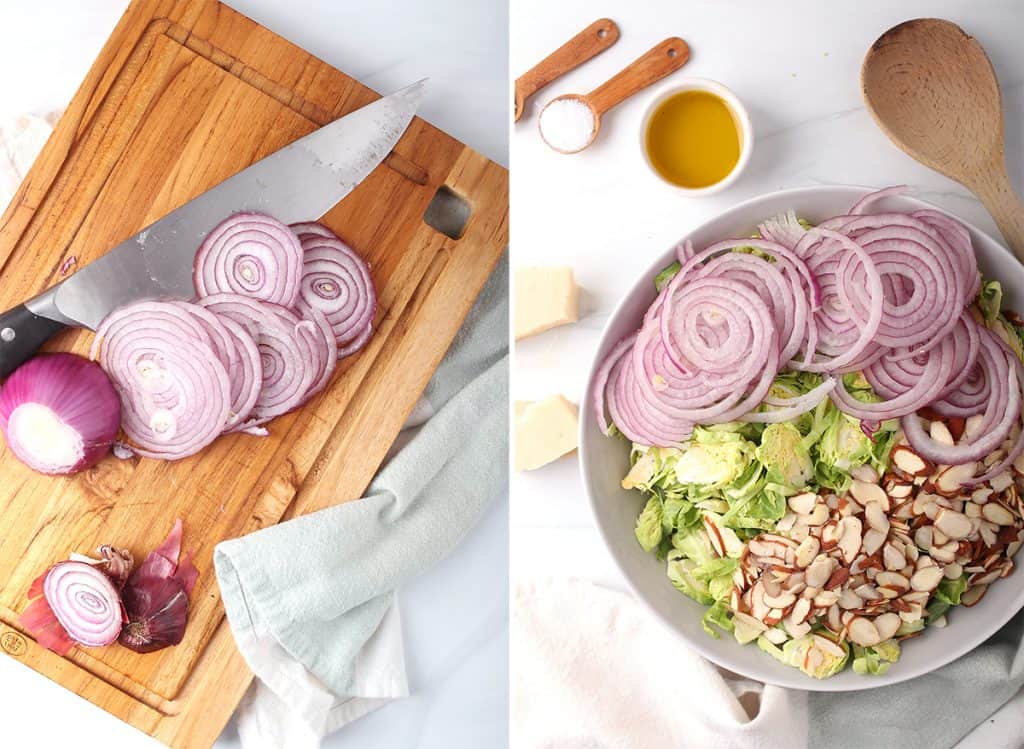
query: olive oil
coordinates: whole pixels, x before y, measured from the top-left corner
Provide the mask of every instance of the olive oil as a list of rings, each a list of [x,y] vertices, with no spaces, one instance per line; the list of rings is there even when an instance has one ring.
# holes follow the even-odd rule
[[[741,134],[732,110],[722,98],[710,92],[692,90],[674,94],[661,103],[650,117],[645,135],[645,146],[652,165],[661,176],[671,183],[690,189],[710,186],[726,178],[738,163],[741,150]]]

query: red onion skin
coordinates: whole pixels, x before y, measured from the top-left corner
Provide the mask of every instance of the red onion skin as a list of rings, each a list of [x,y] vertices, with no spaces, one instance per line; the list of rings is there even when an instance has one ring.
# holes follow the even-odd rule
[[[126,622],[119,639],[122,644],[136,652],[146,653],[179,644],[184,636],[189,610],[189,597],[200,574],[191,561],[191,554],[187,552],[182,556],[181,548],[183,525],[179,518],[163,543],[146,557],[129,578],[122,593],[126,612]]]
[[[68,353],[55,353],[35,356],[12,373],[0,390],[0,427],[12,452],[24,463],[38,472],[49,474],[73,474],[92,467],[109,453],[120,429],[121,417],[121,404],[113,384],[101,367],[86,358]],[[27,403],[34,403],[49,409],[65,424],[81,436],[83,450],[81,456],[63,465],[46,465],[36,458],[10,428],[11,416],[18,407]]]

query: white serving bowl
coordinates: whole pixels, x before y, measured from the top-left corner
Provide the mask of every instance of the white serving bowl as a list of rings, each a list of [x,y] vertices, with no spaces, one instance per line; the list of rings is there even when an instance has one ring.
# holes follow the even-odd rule
[[[654,276],[676,258],[670,248],[656,257],[613,312],[603,332],[588,380],[586,407],[582,409],[579,440],[582,477],[598,527],[612,555],[637,597],[668,627],[702,655],[722,667],[756,680],[790,688],[821,691],[850,691],[898,683],[939,668],[975,648],[1005,624],[1024,604],[1024,572],[1017,572],[991,585],[985,597],[973,608],[957,607],[950,611],[946,628],[928,628],[923,635],[903,642],[902,658],[883,676],[858,676],[848,668],[843,673],[825,680],[814,679],[773,659],[752,643],[742,647],[726,632],[717,640],[704,633],[700,620],[706,608],[677,591],[666,576],[665,564],[639,546],[634,535],[634,523],[646,499],[637,491],[622,490],[620,481],[629,468],[628,445],[623,440],[604,437],[599,431],[590,398],[594,373],[607,352],[623,336],[635,330],[655,296]],[[813,223],[844,212],[870,189],[843,185],[782,190],[745,201],[696,228],[688,236],[698,249],[725,238],[749,236],[762,220],[790,209]],[[1024,269],[1000,242],[964,221],[970,231],[980,266],[986,277],[1002,281],[1007,308],[1021,310]],[[874,209],[910,210],[937,207],[906,195],[886,199]]]

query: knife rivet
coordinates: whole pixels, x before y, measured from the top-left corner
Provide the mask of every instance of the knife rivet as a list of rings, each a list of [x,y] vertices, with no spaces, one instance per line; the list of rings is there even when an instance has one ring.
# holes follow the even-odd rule
[[[10,343],[15,339],[16,335],[15,331],[11,327],[7,327],[0,330],[0,338],[5,342]]]

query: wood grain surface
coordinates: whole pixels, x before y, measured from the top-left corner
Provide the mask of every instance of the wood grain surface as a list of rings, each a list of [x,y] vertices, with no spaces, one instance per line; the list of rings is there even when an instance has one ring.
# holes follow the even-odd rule
[[[417,118],[388,159],[323,220],[368,260],[380,295],[375,337],[363,352],[342,362],[330,388],[301,410],[272,422],[268,439],[231,434],[197,456],[176,463],[109,459],[78,477],[52,478],[37,476],[0,448],[0,513],[7,525],[0,537],[0,649],[172,747],[204,747],[212,744],[252,680],[225,622],[212,565],[214,545],[290,517],[360,497],[508,242],[508,172]],[[125,12],[0,224],[0,304],[10,307],[60,280],[60,267],[72,256],[80,268],[141,228],[253,162],[327,122],[377,98],[377,94],[224,5],[208,0],[136,0]],[[129,547],[138,557],[158,544],[178,516],[185,521],[185,546],[195,550],[201,574],[184,643],[154,654],[138,655],[120,647],[74,651],[64,659],[37,646],[16,624],[29,583],[52,563],[107,542]],[[455,241],[423,223],[424,211],[442,185],[468,201],[473,211],[463,236]],[[92,333],[72,330],[57,337],[46,348],[87,352]]]
[[[865,57],[861,73],[862,93],[868,109],[880,127],[899,148],[921,163],[963,184],[980,199],[995,220],[1010,249],[1024,263],[1024,205],[1014,190],[1006,168],[1002,98],[994,68],[980,43],[957,25],[943,19],[925,18],[907,21],[888,30],[872,45]]]

